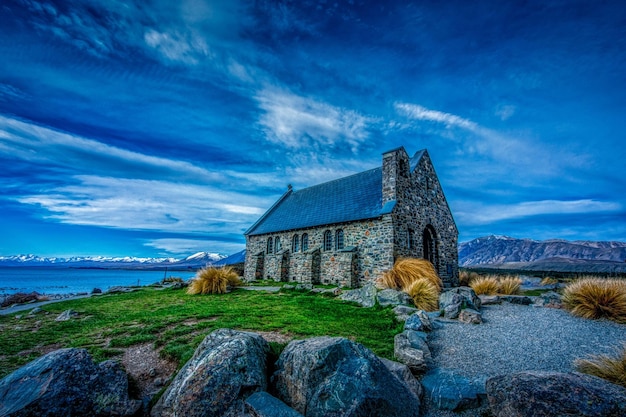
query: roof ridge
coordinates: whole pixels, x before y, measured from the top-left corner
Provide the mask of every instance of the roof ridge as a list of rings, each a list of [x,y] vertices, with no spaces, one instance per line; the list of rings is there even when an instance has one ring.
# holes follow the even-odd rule
[[[292,192],[296,193],[309,189],[327,185],[330,184],[340,181],[348,179],[356,176],[365,174],[377,170],[382,170],[382,167],[379,166],[374,168],[363,171],[348,175],[347,176],[328,181],[321,183],[309,186],[298,190],[295,190]]]

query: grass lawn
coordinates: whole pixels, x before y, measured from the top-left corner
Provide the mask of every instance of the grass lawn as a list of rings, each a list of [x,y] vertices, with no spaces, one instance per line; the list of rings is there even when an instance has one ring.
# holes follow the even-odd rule
[[[104,295],[49,304],[42,307],[44,311],[31,317],[27,316],[29,310],[14,315],[0,316],[0,378],[48,351],[64,347],[85,347],[97,361],[121,356],[125,347],[145,343],[152,343],[161,350],[161,354],[177,362],[180,367],[191,357],[195,349],[207,334],[218,328],[229,328],[255,331],[276,332],[296,338],[305,338],[324,335],[345,337],[363,344],[380,356],[393,358],[393,336],[402,331],[403,324],[397,322],[390,308],[364,308],[330,297],[314,293],[283,290],[277,293],[237,289],[230,293],[219,295],[187,295],[184,289],[172,289],[158,290],[147,288],[131,293]],[[55,318],[66,309],[72,309],[79,313],[78,318],[56,323]],[[274,344],[273,349],[282,348]]]

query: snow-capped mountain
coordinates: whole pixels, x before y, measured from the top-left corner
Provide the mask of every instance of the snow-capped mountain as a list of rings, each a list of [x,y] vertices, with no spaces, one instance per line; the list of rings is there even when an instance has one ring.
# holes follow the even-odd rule
[[[458,246],[460,266],[477,266],[508,267],[517,269],[592,272],[613,272],[626,271],[626,242],[612,241],[570,241],[559,239],[553,239],[541,241],[529,239],[520,239],[504,236],[486,236],[462,243]]]
[[[0,267],[32,266],[45,267],[99,268],[154,268],[177,267],[190,267],[211,265],[227,256],[215,253],[200,252],[183,259],[169,258],[123,257],[90,256],[61,258],[57,257],[42,257],[30,254],[26,255],[0,256]]]

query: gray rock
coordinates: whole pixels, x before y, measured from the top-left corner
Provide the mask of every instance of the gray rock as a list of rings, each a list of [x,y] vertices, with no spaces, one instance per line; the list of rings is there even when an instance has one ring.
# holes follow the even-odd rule
[[[392,306],[405,305],[409,306],[413,304],[411,297],[407,293],[393,289],[385,289],[377,292],[377,297],[378,303],[382,306],[387,306],[394,305]]]
[[[43,310],[39,307],[37,307],[33,309],[28,313],[28,316],[33,316],[39,313],[43,312]]]
[[[306,291],[310,291],[313,289],[313,285],[311,284],[298,284],[295,286],[295,290]]]
[[[562,300],[562,296],[560,294],[553,291],[550,291],[543,294],[537,298],[536,304],[548,308],[563,308]]]
[[[55,320],[56,321],[67,321],[73,318],[77,318],[79,314],[76,311],[69,309],[60,314]]]
[[[458,375],[454,371],[438,368],[426,373],[422,379],[423,387],[429,395],[432,403],[439,409],[459,411],[470,408],[475,408],[481,405],[480,393],[484,391],[484,380],[482,380],[482,387],[480,380],[474,381],[462,376]]]
[[[482,317],[481,313],[475,310],[471,309],[463,309],[459,314],[458,318],[459,322],[470,324],[482,324]]]
[[[499,296],[495,295],[479,295],[478,297],[480,298],[481,302],[481,307],[487,305],[493,305],[499,304],[503,303]]]
[[[422,386],[419,382],[411,372],[409,368],[404,364],[394,361],[389,360],[381,357],[379,358],[382,362],[393,375],[401,382],[406,385],[409,389],[417,398],[421,399],[423,395],[423,390]]]
[[[376,295],[378,290],[373,283],[368,283],[360,288],[343,292],[340,297],[341,300],[355,302],[359,304],[363,307],[373,307],[376,303]]]
[[[326,294],[331,294],[335,296],[337,296],[341,294],[342,292],[341,288],[337,287],[333,288],[324,289],[322,292]]]
[[[575,373],[541,372],[528,371],[493,377],[487,380],[486,389],[489,402],[494,417],[529,417],[552,416],[605,417],[621,417],[626,415],[626,389],[593,376]]]
[[[409,339],[409,337],[412,331],[405,331],[394,336],[394,357],[400,362],[406,365],[410,369],[413,374],[419,374],[425,372],[427,369],[428,365],[427,361],[430,356],[430,352],[425,341],[416,336]]]
[[[311,291],[313,293],[318,293],[316,294],[323,293],[325,290],[322,288],[312,288]]]
[[[439,301],[440,310],[443,310],[445,319],[456,319],[462,310],[468,308],[478,311],[480,310],[482,304],[480,299],[470,287],[458,287],[444,292],[440,294]]]
[[[245,400],[246,410],[254,417],[302,417],[304,416],[288,406],[283,402],[264,391],[260,391],[253,394]]]
[[[432,324],[428,315],[422,310],[418,310],[410,316],[408,318],[405,322],[404,328],[405,330],[424,331],[428,332],[433,330]]]
[[[288,290],[292,290],[296,288],[294,285],[288,284],[286,284],[282,286],[282,289]]]
[[[526,296],[512,295],[502,295],[504,296],[500,296],[502,300],[506,301],[512,304],[527,305],[532,305],[533,301],[530,297]]]
[[[344,338],[319,337],[300,341],[292,341],[281,354],[277,363],[277,369],[272,378],[278,397],[297,411],[309,417],[343,417],[407,416],[418,417],[420,409],[419,398],[389,370],[381,360],[368,349]]]
[[[96,364],[85,349],[61,349],[49,353],[22,367],[10,374],[0,381],[0,416],[18,416],[22,417],[33,416],[111,416],[133,416],[141,406],[140,401],[130,399],[128,395],[128,377],[116,362],[108,361]]]
[[[418,311],[417,308],[406,306],[401,305],[394,307],[392,311],[394,312],[398,321],[406,321],[410,315],[411,315],[417,311]]]
[[[258,334],[227,329],[219,329],[208,335],[196,350],[193,356],[178,373],[173,381],[152,410],[151,415],[155,417],[184,416],[190,417],[199,416],[221,416],[245,414],[244,400],[254,392],[267,390],[266,355],[269,351],[269,344]]]

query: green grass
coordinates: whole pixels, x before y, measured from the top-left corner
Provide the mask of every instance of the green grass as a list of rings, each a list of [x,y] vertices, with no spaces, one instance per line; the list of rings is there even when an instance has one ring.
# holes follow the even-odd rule
[[[363,344],[380,356],[393,358],[393,336],[402,331],[402,324],[397,322],[390,308],[364,308],[329,297],[305,292],[286,292],[272,293],[239,289],[227,294],[215,295],[188,295],[184,289],[172,290],[143,289],[132,293],[107,295],[61,302],[42,306],[48,314],[40,313],[33,317],[26,317],[28,310],[17,314],[23,317],[17,320],[14,315],[0,317],[0,378],[47,351],[64,347],[85,347],[98,361],[118,357],[125,347],[148,342],[161,349],[161,354],[175,360],[181,366],[191,357],[195,349],[208,333],[219,328],[231,328],[245,330],[273,331],[299,338],[324,335],[345,337]],[[80,313],[79,318],[63,322],[54,321],[57,315],[70,308]]]

